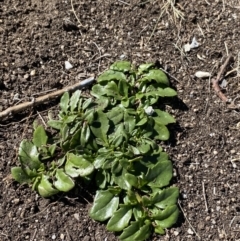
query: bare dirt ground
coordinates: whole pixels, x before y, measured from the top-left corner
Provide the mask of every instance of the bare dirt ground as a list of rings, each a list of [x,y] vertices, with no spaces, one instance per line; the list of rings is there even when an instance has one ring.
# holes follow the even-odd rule
[[[179,186],[181,193],[179,201],[182,213],[177,224],[162,237],[154,235],[150,240],[169,240],[173,241],[200,240],[208,241],[227,240],[240,241],[240,147],[239,143],[240,131],[240,115],[238,102],[240,94],[240,5],[238,0],[225,1],[223,0],[177,1],[176,8],[184,13],[184,19],[175,19],[170,9],[167,13],[162,10],[163,1],[117,0],[97,0],[73,1],[74,14],[70,0],[59,0],[43,1],[0,0],[0,110],[45,93],[50,90],[56,90],[79,81],[93,74],[97,75],[107,68],[113,62],[122,58],[132,61],[136,64],[159,61],[163,68],[173,77],[169,79],[178,92],[178,98],[168,110],[178,121],[177,125],[171,127],[172,139],[163,145],[173,161],[175,170],[175,184]],[[66,196],[59,196],[52,199],[43,199],[26,186],[21,186],[10,178],[10,169],[17,164],[17,150],[22,139],[31,136],[33,119],[39,118],[39,114],[47,122],[47,110],[56,109],[58,100],[15,116],[0,122],[0,241],[20,241],[24,240],[39,241],[60,240],[70,241],[117,240],[114,234],[106,231],[104,225],[93,221],[87,215],[94,193],[87,187],[79,187]],[[235,108],[231,108],[219,98],[212,88],[210,79],[201,79],[194,77],[195,71],[208,71],[215,77],[228,54],[233,54],[233,60],[226,70],[235,70],[225,78],[227,84],[223,90],[227,97],[235,101]],[[185,43],[191,43],[194,36],[201,46],[186,53],[182,50]],[[70,70],[65,70],[64,63],[67,59],[74,67]]]

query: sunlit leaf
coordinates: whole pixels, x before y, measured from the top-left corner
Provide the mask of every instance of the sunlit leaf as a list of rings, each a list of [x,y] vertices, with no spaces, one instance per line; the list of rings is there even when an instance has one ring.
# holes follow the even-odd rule
[[[105,86],[99,85],[101,84],[97,84],[92,87],[91,95],[92,95],[97,98],[99,98],[107,93],[106,92]]]
[[[39,193],[42,197],[49,197],[54,195],[58,193],[59,191],[56,189],[52,187],[54,186],[50,183],[49,178],[48,176],[44,175],[42,175],[41,179],[38,185],[37,184],[37,189]]]
[[[97,191],[94,201],[93,205],[90,211],[90,217],[98,221],[104,221],[113,216],[113,213],[117,210],[119,202],[119,197],[116,196],[108,190],[100,190],[102,191]]]
[[[162,209],[168,206],[174,205],[177,201],[179,194],[179,189],[176,187],[171,187],[166,189],[165,189],[158,192],[154,194],[154,195],[152,199],[152,203],[157,207]]]
[[[150,167],[146,175],[146,180],[149,181],[148,185],[152,187],[156,187],[160,188],[169,185],[169,183],[172,177],[173,168],[172,167],[172,163],[169,161],[161,161],[163,162],[159,162],[151,168]]]
[[[32,178],[30,178],[24,170],[20,167],[13,167],[11,170],[12,177],[18,182],[22,184],[23,183],[30,183],[32,182]]]
[[[168,87],[163,89],[164,91],[164,96],[167,97],[172,97],[177,95],[177,92],[173,89]]]
[[[65,165],[65,171],[69,176],[74,177],[82,176],[83,177],[89,175],[93,172],[94,168],[93,164],[80,155],[74,155],[73,153],[69,153],[67,157],[67,161]]]
[[[79,99],[80,99],[81,92],[80,90],[76,90],[72,95],[70,99],[70,109],[72,113],[76,108],[77,108]]]
[[[47,123],[49,126],[55,129],[60,130],[62,128],[63,124],[64,123],[60,120],[49,120]]]
[[[69,112],[68,111],[69,103],[69,93],[67,92],[65,92],[62,96],[60,101],[60,105],[59,103],[61,110],[65,113]]]
[[[167,75],[162,71],[158,69],[150,69],[148,73],[144,75],[144,78],[148,79],[149,81],[154,80],[158,83],[163,84],[167,86],[169,86],[169,81]]]
[[[55,176],[57,180],[54,182],[54,186],[60,191],[67,192],[73,188],[74,186],[75,185],[73,180],[67,175],[65,173],[63,170],[64,169],[57,169]]]
[[[126,81],[126,77],[124,73],[118,71],[112,70],[108,70],[106,71],[97,78],[97,82],[99,83],[108,81],[107,82],[114,80],[119,80],[117,81],[121,80]]]
[[[108,142],[107,137],[107,132],[109,128],[109,121],[107,117],[103,112],[99,110],[97,113],[97,120],[93,122],[91,126],[90,125],[91,130],[95,136],[95,137],[99,138],[106,143]]]
[[[158,109],[156,109],[155,112],[157,116],[158,117],[153,116],[153,119],[156,120],[154,121],[159,123],[165,125],[172,123],[175,123],[176,122],[174,118],[168,113],[164,111],[162,111]]]
[[[143,225],[141,221],[133,221],[135,222],[131,222],[130,226],[124,229],[123,232],[119,237],[120,240],[125,241],[134,241],[132,240],[139,241],[143,241],[149,237],[151,233],[151,231],[150,227],[151,227],[150,223],[144,224]]]
[[[132,216],[132,207],[129,205],[122,205],[118,210],[114,212],[112,217],[111,218],[108,222],[107,224],[107,228],[110,232],[111,231],[117,232],[122,230],[126,227],[127,227],[130,220]]]
[[[154,64],[153,63],[150,63],[146,64],[141,64],[138,68],[138,73],[141,74],[148,72],[150,69],[154,67]]]
[[[177,206],[178,205],[167,206],[164,210],[159,210],[159,212],[152,215],[152,217],[157,225],[162,227],[163,228],[169,228],[176,223],[177,220],[179,215],[179,210]]]
[[[37,146],[37,147],[41,147],[42,145],[46,145],[47,143],[48,137],[45,130],[44,129],[42,125],[40,125],[34,130],[33,137],[33,144]]]
[[[110,66],[110,69],[117,71],[124,72],[129,72],[131,69],[131,63],[128,61],[116,61],[115,63]]]
[[[41,166],[41,162],[39,160],[39,154],[37,148],[32,142],[25,140],[23,140],[20,145],[19,150],[19,157],[21,164],[24,166],[24,170],[26,166],[28,168],[31,170],[36,169],[36,170]]]
[[[154,137],[156,138],[154,139],[161,140],[168,140],[170,136],[170,134],[168,128],[164,125],[158,122],[155,122],[154,128],[158,135]]]
[[[115,107],[113,108],[107,112],[107,115],[108,119],[112,121],[114,125],[115,125],[122,121],[124,114],[124,110],[120,107]]]

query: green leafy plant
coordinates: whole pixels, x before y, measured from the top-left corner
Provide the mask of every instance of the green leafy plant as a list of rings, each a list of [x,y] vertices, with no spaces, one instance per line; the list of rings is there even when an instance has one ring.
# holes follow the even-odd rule
[[[20,183],[27,183],[43,197],[49,197],[60,192],[67,192],[72,189],[80,178],[87,182],[95,180],[97,189],[96,195],[90,213],[90,217],[99,221],[107,221],[107,230],[119,233],[119,240],[129,241],[136,240],[141,241],[149,237],[153,231],[160,234],[165,234],[165,229],[172,226],[177,220],[179,212],[177,205],[177,199],[180,191],[174,186],[169,186],[172,178],[172,164],[167,155],[157,143],[156,141],[169,139],[169,132],[167,125],[176,121],[173,117],[165,111],[158,109],[158,103],[164,101],[164,97],[171,97],[176,95],[176,91],[169,87],[169,82],[165,73],[158,69],[152,64],[144,64],[135,69],[128,61],[121,61],[113,63],[110,68],[98,77],[97,82],[91,89],[91,96],[86,97],[78,89],[71,96],[66,92],[62,97],[60,103],[60,110],[57,121],[49,116],[48,126],[56,130],[54,134],[50,134],[40,125],[34,124],[34,131],[32,140],[23,140],[20,145],[19,152],[19,159],[21,166],[12,168],[12,177]]]

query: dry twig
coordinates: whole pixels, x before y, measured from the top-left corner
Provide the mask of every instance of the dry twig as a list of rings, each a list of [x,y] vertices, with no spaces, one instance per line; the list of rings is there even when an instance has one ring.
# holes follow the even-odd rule
[[[12,114],[18,113],[30,107],[32,107],[36,106],[45,102],[56,98],[59,97],[66,92],[70,91],[71,92],[77,89],[80,89],[87,86],[93,82],[95,78],[94,77],[90,77],[90,78],[84,80],[79,83],[75,84],[71,86],[68,86],[62,89],[39,97],[35,99],[32,100],[34,101],[25,102],[15,106],[10,107],[7,109],[1,112],[0,113],[0,121]]]
[[[229,55],[222,66],[221,67],[219,72],[218,73],[217,77],[212,79],[212,84],[214,89],[217,94],[222,100],[222,101],[227,102],[228,100],[228,99],[221,90],[219,86],[219,83],[222,78],[224,74],[225,70],[227,67],[229,63],[232,59],[232,57],[233,56]]]

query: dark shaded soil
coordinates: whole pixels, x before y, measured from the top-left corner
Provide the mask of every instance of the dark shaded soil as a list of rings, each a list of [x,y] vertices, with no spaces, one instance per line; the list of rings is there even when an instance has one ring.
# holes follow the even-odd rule
[[[173,22],[173,14],[170,10],[159,18],[163,4],[160,0],[147,2],[138,0],[124,1],[97,0],[74,1],[73,5],[80,22],[76,19],[69,0],[36,1],[0,0],[0,111],[21,101],[26,101],[49,90],[60,89],[64,86],[72,84],[93,74],[99,74],[115,61],[124,58],[138,64],[151,61],[157,61],[175,78],[171,78],[172,85],[177,89],[180,98],[167,110],[176,117],[178,124],[172,127],[173,138],[163,146],[170,155],[175,167],[175,184],[179,186],[181,193],[179,203],[182,209],[182,214],[176,226],[168,231],[166,237],[154,236],[150,240],[240,240],[240,147],[239,143],[240,131],[240,113],[238,108],[228,108],[214,92],[208,79],[199,79],[193,76],[196,71],[210,71],[215,77],[229,52],[235,57],[227,71],[240,67],[240,5],[238,0],[224,1],[187,1],[179,0],[176,7],[185,14],[185,20]],[[10,178],[10,168],[18,164],[16,156],[21,139],[31,136],[33,119],[39,118],[38,112],[47,121],[47,111],[51,108],[56,109],[57,100],[28,112],[17,114],[0,124],[0,241],[35,240],[39,241],[60,240],[72,241],[109,240],[117,240],[114,234],[105,231],[105,226],[89,219],[88,213],[93,193],[83,188],[66,196],[60,196],[52,200],[44,200],[26,186],[20,186]],[[240,73],[235,71],[226,77],[227,85],[224,91],[228,97],[238,102]],[[183,45],[191,41],[194,36],[201,45],[187,53],[183,53]],[[63,63],[67,60],[74,66],[71,70],[66,71]]]

